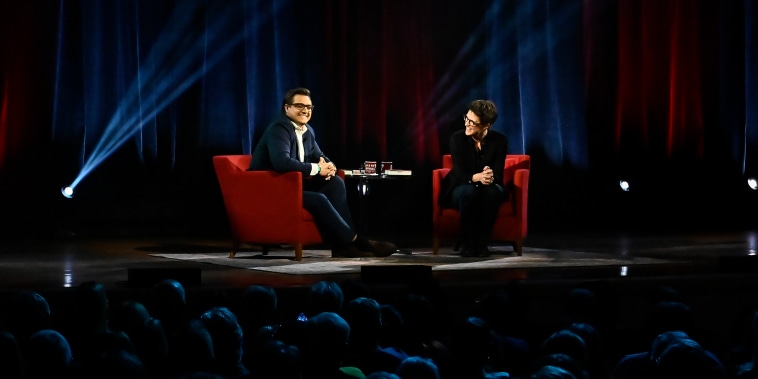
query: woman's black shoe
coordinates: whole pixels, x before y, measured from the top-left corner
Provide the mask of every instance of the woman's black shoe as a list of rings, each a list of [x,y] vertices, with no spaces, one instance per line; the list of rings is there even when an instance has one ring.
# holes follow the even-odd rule
[[[485,245],[481,245],[483,246],[479,246],[477,257],[489,257],[491,254],[487,246]]]
[[[478,256],[478,252],[476,248],[472,248],[472,246],[468,245],[463,245],[461,248],[460,255],[463,257],[476,257]]]

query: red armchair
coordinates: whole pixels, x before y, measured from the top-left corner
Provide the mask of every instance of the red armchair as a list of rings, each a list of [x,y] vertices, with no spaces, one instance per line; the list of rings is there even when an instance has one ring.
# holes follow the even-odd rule
[[[512,191],[508,200],[501,205],[497,219],[493,229],[491,239],[495,241],[505,241],[510,242],[518,256],[522,256],[523,242],[527,234],[527,212],[528,188],[530,169],[530,155],[507,155],[503,177],[506,185],[512,182]],[[459,219],[459,212],[455,209],[443,208],[438,205],[438,201],[443,178],[447,175],[452,167],[452,158],[449,154],[442,157],[442,168],[433,170],[432,176],[433,202],[433,253],[437,255],[441,240],[447,240],[456,241],[459,235],[460,228]]]
[[[322,239],[310,213],[303,208],[301,172],[277,173],[273,171],[247,171],[252,155],[224,155],[213,157],[213,163],[219,183],[229,223],[233,245],[229,257],[233,259],[241,244],[245,243],[262,245],[264,255],[268,252],[266,245],[291,244],[295,247],[295,260],[302,261],[303,245],[322,243]]]

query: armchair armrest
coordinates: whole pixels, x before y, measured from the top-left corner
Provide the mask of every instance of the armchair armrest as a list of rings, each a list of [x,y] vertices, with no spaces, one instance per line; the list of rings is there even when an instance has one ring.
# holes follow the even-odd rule
[[[432,200],[433,218],[435,222],[440,215],[441,211],[441,207],[439,205],[439,198],[442,187],[442,182],[445,176],[450,172],[450,168],[443,168],[439,169],[434,169],[432,172]]]
[[[281,174],[271,171],[248,171],[238,170],[229,174],[233,177],[222,185],[222,191],[226,208],[233,234],[237,236],[252,236],[244,239],[250,239],[262,241],[285,241],[292,238],[294,228],[301,224],[303,217],[302,184],[300,172],[290,172]],[[299,235],[297,229],[294,234]]]
[[[524,234],[526,234],[528,207],[528,191],[530,170],[526,169],[519,169],[515,171],[513,181],[513,206],[514,214],[518,219]]]

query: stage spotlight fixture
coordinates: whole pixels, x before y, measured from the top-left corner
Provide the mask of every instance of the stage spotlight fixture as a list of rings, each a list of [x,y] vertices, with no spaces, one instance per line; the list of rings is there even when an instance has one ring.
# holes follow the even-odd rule
[[[631,191],[630,190],[630,184],[627,180],[623,180],[623,179],[619,181],[619,187],[625,192]]]
[[[625,277],[628,275],[628,266],[621,266],[620,269],[620,276]]]
[[[753,190],[758,190],[758,179],[754,177],[751,177],[747,179],[747,183],[749,187]]]
[[[74,193],[73,187],[67,186],[66,186],[61,189],[61,191],[62,195],[67,198],[72,198]]]

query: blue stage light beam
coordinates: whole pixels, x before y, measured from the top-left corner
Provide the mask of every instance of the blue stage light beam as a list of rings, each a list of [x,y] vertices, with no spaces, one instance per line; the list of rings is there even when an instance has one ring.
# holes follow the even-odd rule
[[[228,6],[211,19],[206,16],[206,28],[201,34],[192,30],[191,25],[198,13],[204,10],[191,6],[197,2],[178,2],[172,16],[172,20],[156,41],[144,63],[139,62],[135,78],[126,94],[122,99],[93,150],[88,156],[76,178],[62,191],[66,197],[72,197],[74,190],[78,184],[148,122],[154,119],[158,113],[164,109],[221,60],[253,30],[274,17],[283,6],[280,1],[269,13],[253,22],[245,20],[242,32],[233,32],[225,29],[235,24],[230,21],[240,9],[228,5],[241,3],[224,3]],[[142,104],[154,104],[150,110],[145,111]]]
[[[502,92],[503,84],[520,75],[523,67],[531,65],[564,42],[565,34],[549,34],[551,25],[563,25],[571,20],[571,16],[577,12],[581,5],[570,4],[544,18],[544,27],[530,29],[532,32],[528,37],[513,39],[519,32],[519,20],[528,19],[535,10],[545,4],[535,1],[517,2],[515,11],[506,14],[503,2],[492,2],[489,8],[483,13],[484,18],[471,34],[445,72],[439,77],[431,93],[440,95],[429,99],[426,109],[433,110],[422,114],[423,120],[413,120],[413,124],[429,124],[432,117],[438,117],[438,121],[453,122],[459,118],[461,110],[459,105],[461,93],[465,93],[467,97],[476,96],[468,94],[474,90],[481,94],[481,87],[485,88],[488,96],[497,102],[504,103],[506,97]],[[522,137],[526,135],[527,121],[521,120]],[[524,99],[522,84],[519,82],[519,90],[522,94],[518,101],[523,107]],[[526,138],[521,138],[522,151],[526,151]],[[427,129],[427,133],[438,133],[433,129]],[[483,46],[482,51],[477,51],[477,45]],[[505,60],[504,57],[515,57],[511,60]],[[478,43],[485,38],[485,44]],[[521,112],[523,118],[528,112]]]

